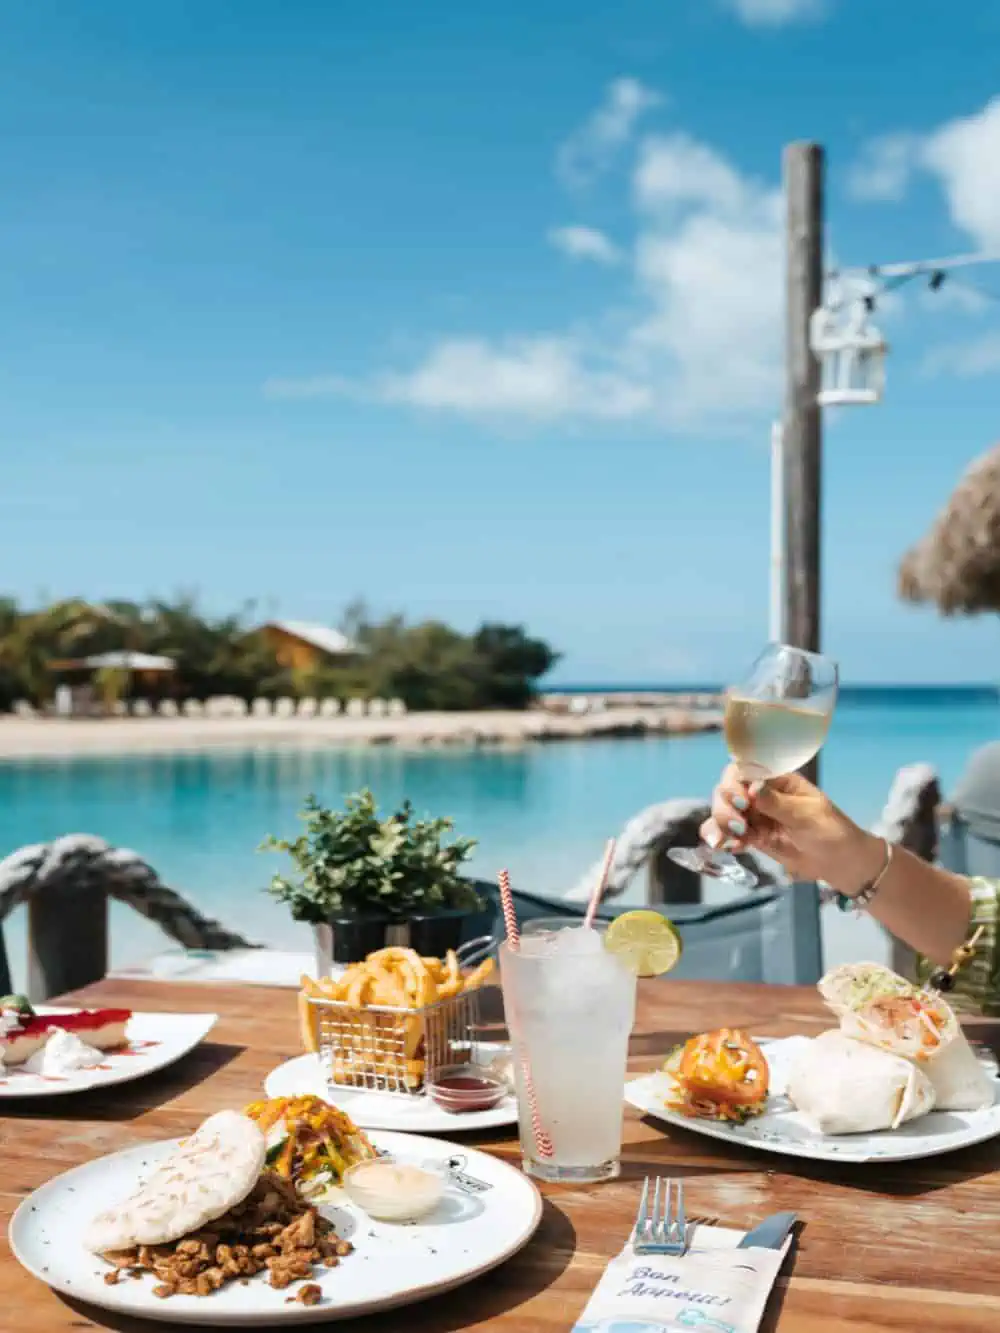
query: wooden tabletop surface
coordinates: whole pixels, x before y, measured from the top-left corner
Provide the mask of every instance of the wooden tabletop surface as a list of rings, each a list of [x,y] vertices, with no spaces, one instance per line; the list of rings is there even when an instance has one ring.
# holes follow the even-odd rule
[[[638,1181],[648,1173],[684,1177],[689,1211],[743,1229],[776,1210],[795,1210],[803,1223],[796,1248],[775,1290],[762,1327],[770,1333],[913,1333],[984,1333],[1000,1329],[1000,1141],[917,1163],[835,1166],[739,1150],[691,1133],[658,1126],[626,1111],[623,1179],[593,1187],[546,1187],[542,1227],[523,1252],[493,1273],[448,1295],[406,1309],[408,1333],[490,1329],[492,1333],[554,1333],[571,1328],[607,1263],[627,1237],[638,1201]],[[171,1069],[104,1093],[4,1105],[0,1123],[0,1222],[4,1236],[0,1280],[0,1329],[49,1333],[98,1328],[162,1330],[181,1326],[123,1320],[67,1303],[22,1271],[6,1245],[7,1220],[22,1198],[60,1171],[139,1142],[181,1136],[221,1107],[239,1108],[259,1095],[266,1072],[298,1051],[294,993],[261,987],[106,980],[73,997],[74,1002],[149,1010],[217,1011],[221,1020],[205,1044]],[[631,1063],[637,1072],[654,1066],[677,1040],[693,1032],[727,1024],[773,1035],[820,1031],[827,1023],[811,988],[652,981],[641,985]],[[514,1133],[495,1131],[468,1140],[516,1165],[520,1154]],[[399,1312],[341,1325],[369,1333],[399,1333]],[[973,1036],[1000,1048],[1000,1023],[972,1022]]]

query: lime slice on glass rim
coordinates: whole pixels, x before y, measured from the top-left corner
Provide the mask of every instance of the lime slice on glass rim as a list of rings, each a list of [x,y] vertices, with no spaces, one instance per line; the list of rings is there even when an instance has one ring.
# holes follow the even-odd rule
[[[660,913],[650,910],[635,910],[622,914],[610,922],[604,937],[605,947],[622,961],[623,965],[638,977],[662,976],[672,970],[680,959],[683,949],[681,937],[675,925]]]

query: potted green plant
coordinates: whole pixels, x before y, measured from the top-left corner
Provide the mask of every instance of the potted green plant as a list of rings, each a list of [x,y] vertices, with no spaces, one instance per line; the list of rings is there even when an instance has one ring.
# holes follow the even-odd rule
[[[448,949],[492,931],[493,911],[460,871],[476,843],[464,837],[446,841],[454,826],[449,819],[419,820],[408,800],[386,818],[379,815],[373,794],[367,789],[348,797],[343,810],[330,810],[310,795],[300,815],[306,827],[300,837],[290,840],[268,837],[262,849],[287,853],[295,867],[294,875],[275,874],[270,885],[271,894],[289,907],[294,918],[314,925],[320,952],[339,964],[357,961],[387,944],[405,944],[425,956],[440,956]]]

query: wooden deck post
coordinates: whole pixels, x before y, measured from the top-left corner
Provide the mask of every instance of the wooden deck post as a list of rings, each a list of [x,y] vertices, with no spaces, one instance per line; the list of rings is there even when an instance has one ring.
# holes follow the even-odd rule
[[[785,545],[784,578],[785,611],[783,627],[786,643],[810,651],[821,650],[821,501],[822,425],[818,396],[821,386],[821,367],[810,345],[809,330],[811,315],[822,303],[823,265],[823,150],[817,143],[801,142],[788,145],[783,156],[786,203],[786,395],[782,439],[784,461]],[[821,929],[817,886],[799,886],[795,888],[790,906],[796,982],[814,980],[822,970]],[[818,758],[802,770],[812,781],[818,781]]]
[[[0,994],[9,994],[13,988],[13,984],[2,926],[0,922]]]
[[[101,980],[108,971],[108,901],[105,893],[91,889],[49,889],[30,898],[28,905],[28,998],[36,1003]]]

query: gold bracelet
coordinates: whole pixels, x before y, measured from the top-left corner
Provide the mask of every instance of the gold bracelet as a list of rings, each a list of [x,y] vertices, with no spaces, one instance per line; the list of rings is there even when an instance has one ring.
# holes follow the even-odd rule
[[[853,896],[837,893],[835,900],[839,909],[844,912],[852,910],[858,915],[868,908],[885,878],[891,866],[894,852],[894,845],[887,839],[882,839],[885,849],[885,859],[879,872],[873,880],[863,886],[859,892]]]

